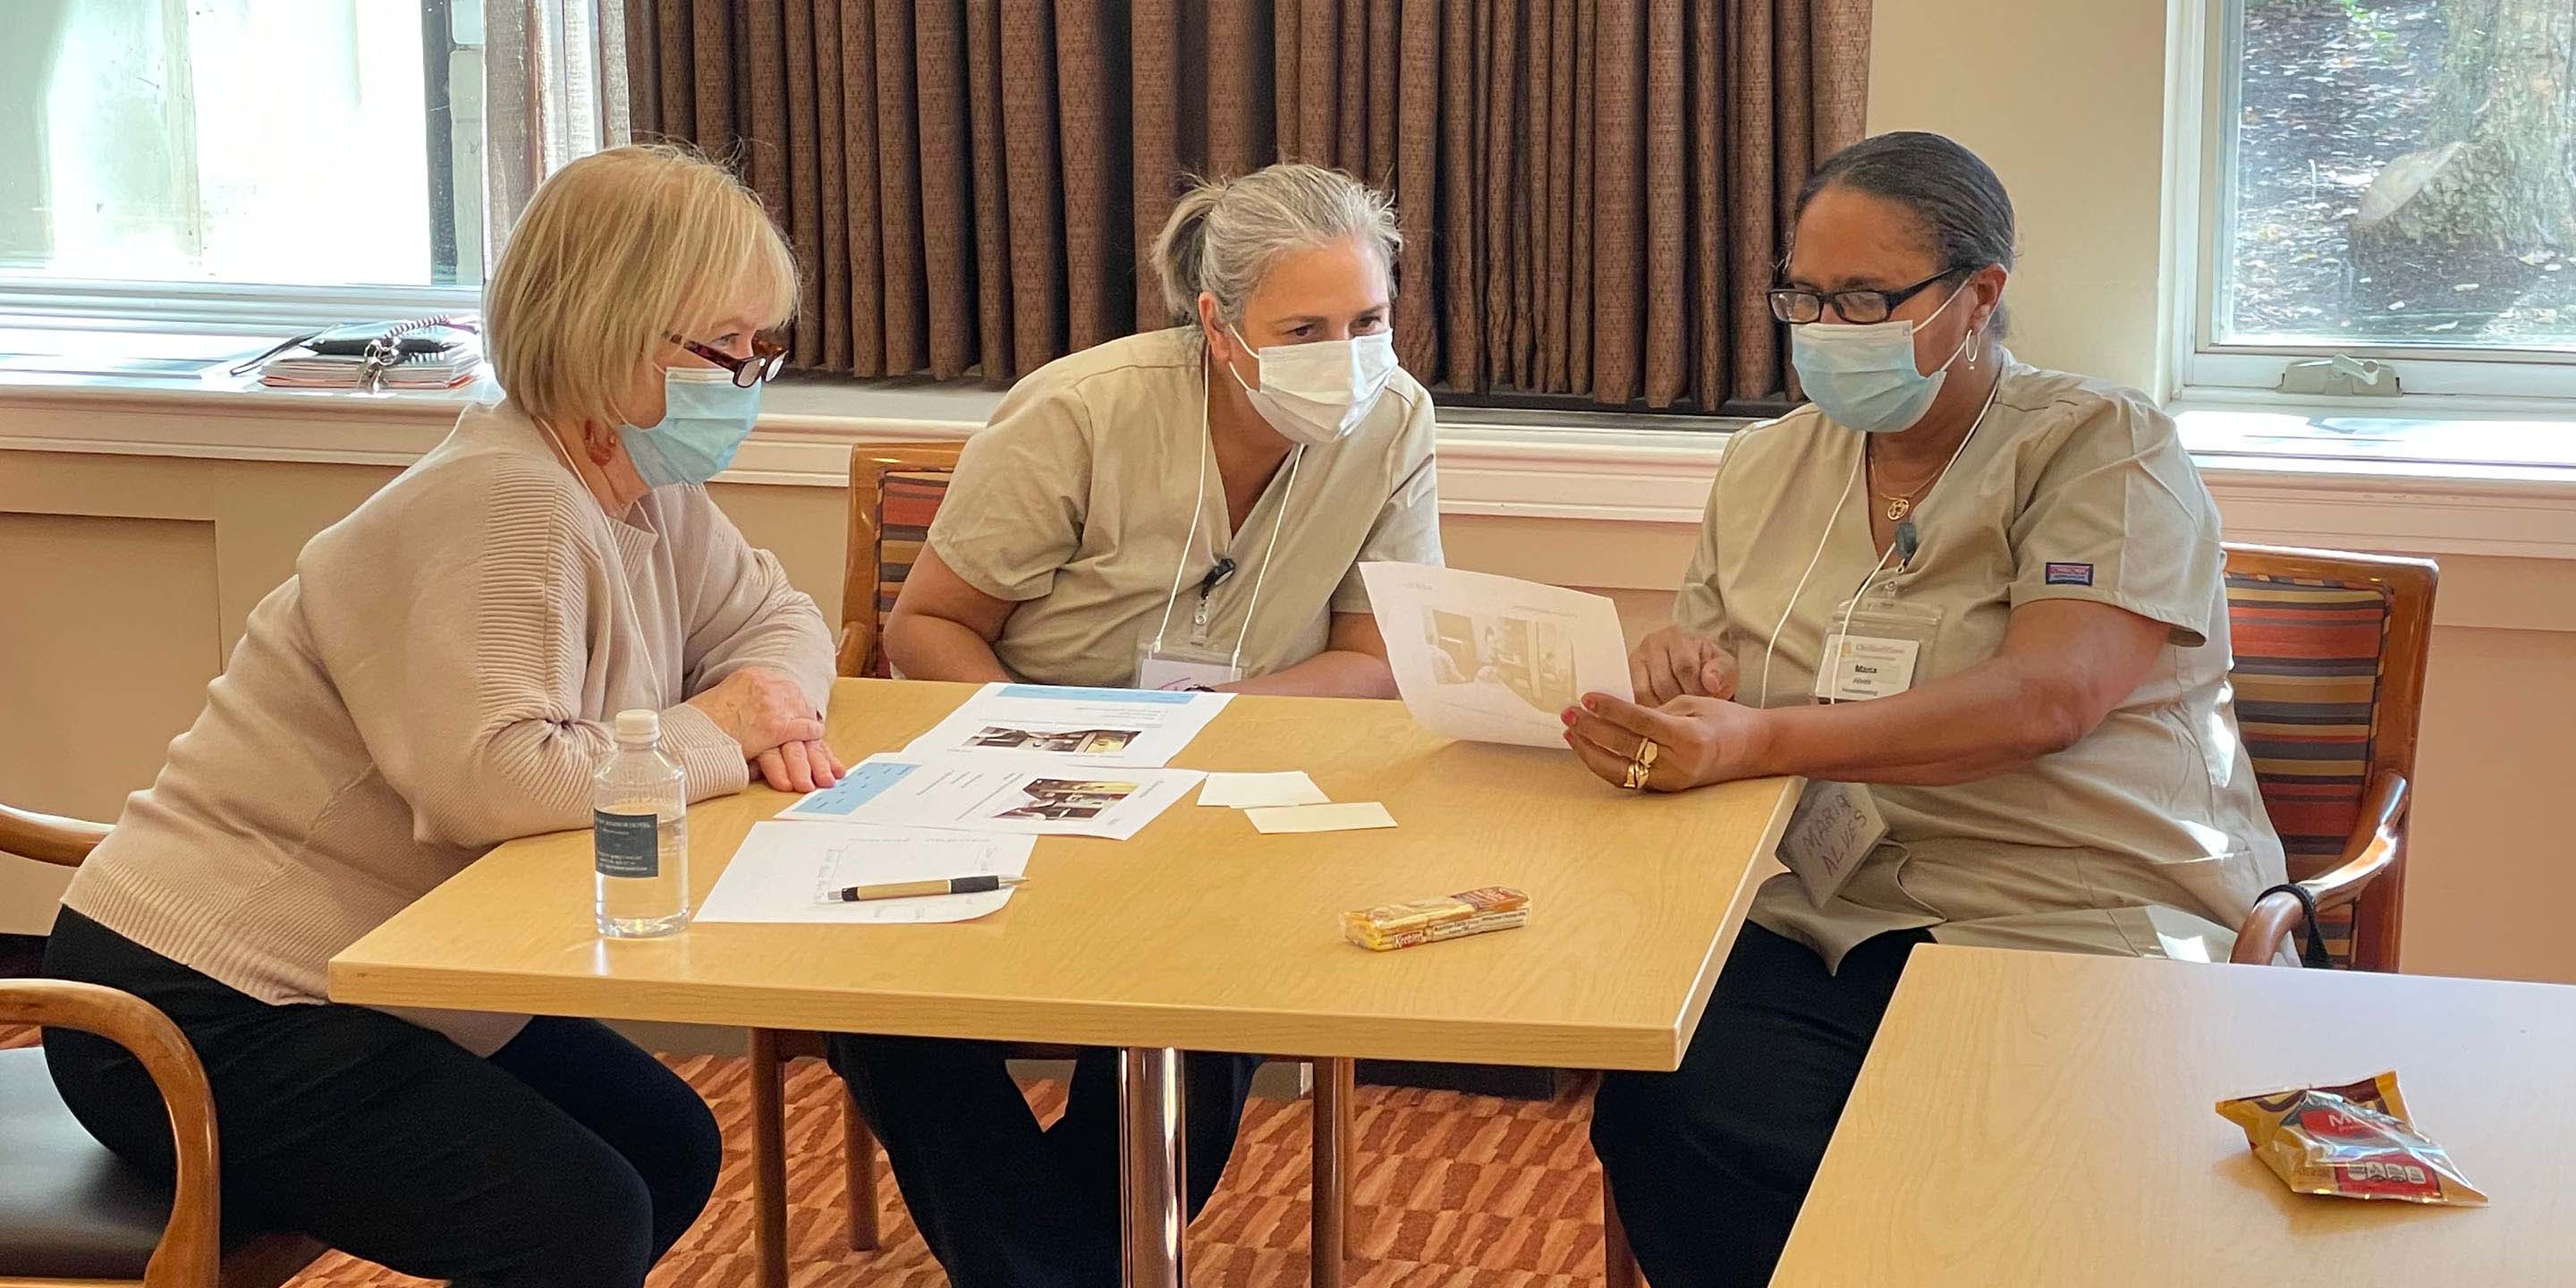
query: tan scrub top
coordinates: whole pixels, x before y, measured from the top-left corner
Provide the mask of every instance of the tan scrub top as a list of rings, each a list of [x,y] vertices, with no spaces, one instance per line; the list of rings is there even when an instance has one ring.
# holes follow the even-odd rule
[[[2219,517],[2170,420],[2135,392],[2014,362],[2008,355],[1991,411],[1946,476],[1916,504],[1919,550],[1900,572],[1881,575],[1869,598],[1939,615],[1916,666],[1915,686],[1996,657],[2015,607],[2052,598],[2107,603],[2166,625],[2169,638],[2147,679],[2090,735],[2069,749],[1976,783],[1943,787],[1869,786],[1891,833],[1821,908],[1794,876],[1776,876],[1757,893],[1751,920],[1817,949],[1833,967],[1852,946],[1882,932],[1927,927],[1939,942],[2224,961],[2256,895],[2283,879],[2283,851],[2265,813],[2233,710]],[[1854,480],[1864,438],[1807,407],[1734,436],[1726,449],[1675,617],[1687,630],[1727,640],[1742,672],[1740,701],[1759,702],[1766,640],[1787,614],[1771,666],[1768,705],[1810,702],[1825,638],[1880,556],[1869,532],[1867,483]],[[1803,593],[1788,599],[1822,539],[1825,548]]]
[[[1206,456],[1203,509],[1187,552],[1204,444],[1202,341],[1195,326],[1125,337],[1052,362],[1022,379],[966,448],[927,541],[968,585],[1016,605],[994,646],[997,657],[1014,675],[1048,685],[1125,686],[1135,679],[1138,644],[1158,634],[1178,569],[1180,586],[1164,645],[1225,658],[1241,639],[1244,674],[1256,677],[1309,659],[1326,649],[1331,613],[1370,611],[1356,566],[1363,559],[1440,564],[1432,399],[1412,377],[1399,370],[1355,432],[1331,445],[1306,447],[1293,464],[1284,461],[1238,533],[1232,531],[1212,452]],[[1206,630],[1193,628],[1198,586],[1223,555],[1239,569],[1209,596]]]

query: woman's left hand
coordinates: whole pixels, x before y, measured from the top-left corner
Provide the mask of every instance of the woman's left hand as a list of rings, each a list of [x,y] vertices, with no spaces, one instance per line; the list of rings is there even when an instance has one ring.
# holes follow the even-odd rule
[[[1757,776],[1763,729],[1760,711],[1726,700],[1684,696],[1653,709],[1603,694],[1591,694],[1580,707],[1563,712],[1568,742],[1589,770],[1614,786],[1628,788],[1630,771],[1646,741],[1653,741],[1659,749],[1644,787],[1670,792]]]
[[[803,793],[833,786],[847,769],[823,740],[790,742],[760,755],[755,762],[767,784],[777,790]]]

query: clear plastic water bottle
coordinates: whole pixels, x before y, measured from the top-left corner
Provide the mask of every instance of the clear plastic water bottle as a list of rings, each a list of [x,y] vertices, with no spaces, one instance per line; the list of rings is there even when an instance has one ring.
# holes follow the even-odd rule
[[[660,936],[683,928],[690,916],[687,864],[685,775],[679,763],[659,749],[659,712],[641,709],[620,712],[615,721],[616,750],[604,759],[594,775],[594,821],[597,924],[601,935],[624,938]]]

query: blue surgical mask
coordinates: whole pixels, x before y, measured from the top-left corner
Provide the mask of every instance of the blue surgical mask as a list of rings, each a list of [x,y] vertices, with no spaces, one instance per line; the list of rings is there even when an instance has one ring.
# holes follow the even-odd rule
[[[755,425],[763,385],[736,386],[731,373],[723,370],[673,367],[666,372],[666,415],[651,427],[620,426],[619,435],[640,478],[649,487],[706,483],[727,467]]]
[[[1914,339],[1918,323],[1894,320],[1864,325],[1808,323],[1791,327],[1792,361],[1808,396],[1832,423],[1867,434],[1902,432],[1918,422],[1937,396],[1957,352],[1928,376],[1917,370]],[[1936,317],[1965,291],[1956,290],[1925,321]],[[1974,329],[1961,343],[1961,353],[1976,339]]]

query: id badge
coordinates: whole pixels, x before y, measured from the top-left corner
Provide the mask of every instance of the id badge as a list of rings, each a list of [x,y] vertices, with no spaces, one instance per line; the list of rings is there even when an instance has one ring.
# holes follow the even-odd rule
[[[1830,702],[1865,700],[1906,692],[1923,673],[1943,619],[1942,610],[1875,596],[1855,608],[1848,603],[1834,612],[1817,674],[1813,697]]]
[[[1205,688],[1241,680],[1244,673],[1231,661],[1231,651],[1196,650],[1169,646],[1157,650],[1150,638],[1138,644],[1135,688],[1150,690],[1177,690]]]
[[[1887,836],[1886,824],[1865,785],[1812,780],[1805,789],[1775,853],[1797,878],[1814,906],[1823,910],[1855,870]]]

